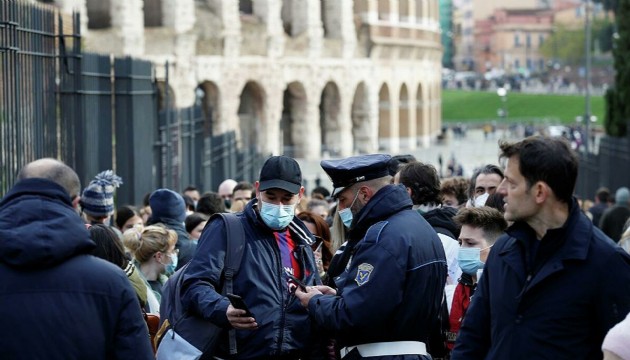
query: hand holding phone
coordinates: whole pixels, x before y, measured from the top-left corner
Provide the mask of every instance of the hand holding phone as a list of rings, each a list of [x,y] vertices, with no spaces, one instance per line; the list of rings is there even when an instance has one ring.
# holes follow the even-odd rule
[[[291,282],[295,284],[297,286],[303,291],[305,292],[307,291],[306,286],[303,282],[294,276],[290,274],[287,274]]]
[[[227,296],[230,301],[230,302],[234,308],[239,309],[245,310],[246,312],[245,316],[248,317],[254,317],[241,297],[237,295],[231,294],[228,293]]]

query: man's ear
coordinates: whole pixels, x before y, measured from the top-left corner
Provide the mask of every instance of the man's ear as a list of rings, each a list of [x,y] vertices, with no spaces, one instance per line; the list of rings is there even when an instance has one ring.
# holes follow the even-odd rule
[[[72,205],[74,209],[78,209],[80,204],[80,200],[81,200],[80,196],[76,195],[72,200]]]
[[[545,183],[541,181],[537,181],[532,188],[532,193],[534,197],[537,204],[541,204],[545,202],[546,199],[550,196],[552,192],[550,187]]]

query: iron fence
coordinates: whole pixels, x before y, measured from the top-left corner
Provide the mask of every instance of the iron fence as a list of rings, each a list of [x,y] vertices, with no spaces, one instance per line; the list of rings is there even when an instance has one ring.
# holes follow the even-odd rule
[[[264,156],[252,148],[237,146],[236,133],[212,134],[212,114],[205,114],[199,105],[181,109],[170,107],[170,92],[165,90],[164,109],[159,111],[160,102],[154,67],[150,62],[127,57],[123,58],[83,52],[81,48],[80,19],[78,13],[66,18],[70,23],[64,26],[64,18],[51,6],[0,0],[0,120],[0,197],[15,183],[18,170],[28,162],[45,156],[60,159],[76,170],[84,187],[100,170],[113,169],[125,182],[117,191],[117,204],[140,204],[144,195],[158,187],[166,187],[179,191],[191,184],[206,190],[216,189],[225,178],[252,181],[257,178]],[[166,84],[168,90],[168,70]]]
[[[13,1],[1,1],[0,6],[0,85],[0,160],[0,194],[4,194],[14,184],[18,170],[26,163],[40,157],[58,157],[57,123],[55,93],[56,88],[55,53],[56,46],[55,15],[54,11],[43,5],[30,5]]]

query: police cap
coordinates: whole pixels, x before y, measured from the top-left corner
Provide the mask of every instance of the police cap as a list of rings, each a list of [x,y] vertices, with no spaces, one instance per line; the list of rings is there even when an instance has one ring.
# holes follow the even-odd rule
[[[334,199],[342,190],[356,183],[384,177],[389,175],[388,164],[392,156],[384,154],[371,154],[365,155],[355,156],[337,160],[325,160],[321,161],[320,165],[330,178],[333,184],[334,189],[332,195]]]

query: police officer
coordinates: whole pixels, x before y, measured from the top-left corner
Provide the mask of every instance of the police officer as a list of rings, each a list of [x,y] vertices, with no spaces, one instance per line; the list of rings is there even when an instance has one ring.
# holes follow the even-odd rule
[[[295,291],[302,304],[308,308],[311,319],[336,338],[341,357],[346,360],[377,356],[381,359],[429,359],[426,345],[431,327],[435,324],[440,308],[447,272],[444,250],[438,237],[429,224],[416,212],[412,210],[412,203],[404,187],[400,185],[392,185],[388,169],[389,155],[373,154],[337,160],[323,160],[321,165],[331,179],[335,188],[332,195],[337,201],[339,214],[345,226],[349,228],[347,245],[329,272],[337,287],[317,286]]]

